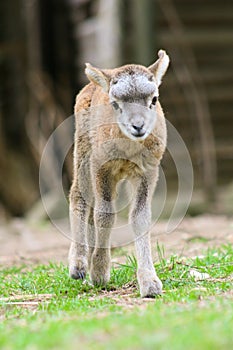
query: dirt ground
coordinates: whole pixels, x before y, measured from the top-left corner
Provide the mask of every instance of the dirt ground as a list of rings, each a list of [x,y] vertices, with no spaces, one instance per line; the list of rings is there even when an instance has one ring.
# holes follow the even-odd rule
[[[66,263],[70,240],[59,231],[50,223],[37,224],[28,222],[22,219],[15,219],[8,221],[0,220],[0,265],[7,266],[24,263],[34,264],[39,263],[46,263],[50,261]],[[202,254],[202,251],[210,247],[216,247],[225,244],[233,244],[233,218],[222,216],[202,215],[197,217],[185,218],[175,230],[170,233],[165,233],[167,222],[163,221],[155,224],[152,230],[152,251],[154,256],[154,260],[158,259],[156,246],[157,242],[164,247],[165,257],[174,254],[181,256],[196,256]],[[121,223],[114,234],[113,241],[113,245],[115,245],[116,237],[119,237],[117,245],[120,246],[113,255],[113,261],[124,259],[126,255],[134,253],[133,241],[130,233],[127,224]],[[118,253],[122,256],[118,259]]]

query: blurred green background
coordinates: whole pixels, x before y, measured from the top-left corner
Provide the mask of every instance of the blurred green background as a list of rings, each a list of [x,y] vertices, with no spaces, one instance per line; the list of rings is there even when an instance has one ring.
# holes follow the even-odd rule
[[[0,211],[9,216],[24,216],[40,198],[38,177],[41,154],[49,136],[60,123],[73,113],[75,95],[86,82],[84,74],[84,63],[88,62],[103,68],[115,67],[127,63],[151,64],[156,59],[158,49],[162,48],[167,51],[171,59],[171,65],[161,87],[160,96],[166,117],[177,129],[188,147],[192,159],[195,177],[194,192],[190,213],[194,215],[205,211],[232,214],[233,208],[233,75],[233,0],[221,2],[214,0],[25,0],[9,0],[0,2]],[[167,152],[163,162],[169,193],[175,192],[177,185],[176,169]],[[64,188],[68,191],[72,177],[72,158],[70,152],[64,165],[63,178]]]

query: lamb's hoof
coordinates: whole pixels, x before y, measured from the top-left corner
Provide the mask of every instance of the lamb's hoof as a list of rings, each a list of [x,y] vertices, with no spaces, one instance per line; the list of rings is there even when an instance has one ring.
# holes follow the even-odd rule
[[[158,277],[157,276],[155,271],[148,269],[139,269],[137,272],[138,281],[140,290],[141,297],[144,298],[150,298],[162,294],[162,283]]]
[[[142,298],[153,298],[157,296],[162,294],[162,283],[157,276],[156,279],[146,281],[146,280],[143,281],[140,286],[140,293]]]
[[[104,287],[106,286],[110,279],[110,271],[105,273],[105,274],[96,273],[92,270],[90,274],[91,280],[93,284],[93,285],[97,286]]]
[[[69,273],[70,277],[76,280],[79,279],[83,280],[86,276],[86,269],[84,267],[82,268],[81,269],[76,266],[72,266],[71,268],[70,266]]]

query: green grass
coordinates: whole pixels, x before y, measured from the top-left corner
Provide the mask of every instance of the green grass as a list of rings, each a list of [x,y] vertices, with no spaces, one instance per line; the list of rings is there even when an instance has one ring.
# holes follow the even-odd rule
[[[206,251],[201,258],[189,259],[183,259],[173,256],[166,261],[162,247],[157,246],[159,261],[155,266],[158,274],[163,281],[164,291],[163,295],[153,300],[140,300],[136,282],[136,261],[134,257],[129,257],[125,265],[116,265],[112,270],[110,283],[105,290],[91,286],[89,282],[73,281],[68,276],[67,266],[55,264],[1,268],[0,295],[0,350],[75,349],[212,349],[233,349],[233,295],[232,291],[233,269],[233,249],[230,245]],[[209,274],[210,278],[196,281],[190,275],[190,270]],[[129,296],[124,295],[128,290]]]

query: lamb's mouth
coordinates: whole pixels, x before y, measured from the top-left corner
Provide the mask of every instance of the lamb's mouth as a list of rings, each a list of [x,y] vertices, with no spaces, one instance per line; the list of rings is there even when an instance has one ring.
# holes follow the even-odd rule
[[[137,134],[131,133],[131,139],[135,141],[143,141],[148,137],[148,133],[144,132],[143,133]]]
[[[145,136],[144,135],[147,133],[145,131],[141,131],[139,132],[133,132],[132,135],[137,138],[141,138]]]

